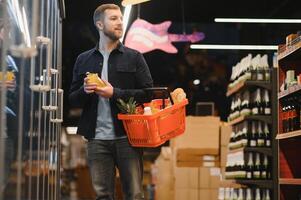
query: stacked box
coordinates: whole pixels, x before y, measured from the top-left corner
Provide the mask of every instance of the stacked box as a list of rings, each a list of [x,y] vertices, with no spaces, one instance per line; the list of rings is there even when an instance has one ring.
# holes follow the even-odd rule
[[[173,200],[187,199],[192,200],[216,200],[218,197],[218,191],[221,174],[226,164],[226,158],[227,148],[232,128],[220,122],[219,118],[215,117],[186,117],[186,130],[184,134],[171,140],[170,147],[163,147],[161,153],[152,168],[153,183],[155,184],[156,196],[156,200]]]

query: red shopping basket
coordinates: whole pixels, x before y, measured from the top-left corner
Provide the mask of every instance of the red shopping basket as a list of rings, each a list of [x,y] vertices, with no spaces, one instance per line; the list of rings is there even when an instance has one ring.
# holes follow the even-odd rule
[[[132,146],[141,147],[156,147],[164,143],[168,140],[185,132],[185,123],[186,111],[185,107],[188,103],[187,98],[180,103],[174,104],[154,114],[150,115],[138,115],[118,114],[118,119],[122,120],[125,129],[128,136],[129,141]],[[163,98],[163,102],[161,99],[156,99],[151,102],[157,107],[162,107],[166,102]]]

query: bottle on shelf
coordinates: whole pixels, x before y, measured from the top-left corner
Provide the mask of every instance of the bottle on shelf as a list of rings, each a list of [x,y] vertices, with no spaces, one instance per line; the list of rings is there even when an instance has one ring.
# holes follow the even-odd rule
[[[243,62],[246,69],[245,74],[246,80],[251,80],[252,76],[251,69],[251,65],[252,55],[250,54],[248,54],[248,56],[244,58],[244,62]]]
[[[229,149],[234,149],[235,147],[235,141],[236,143],[235,136],[238,128],[236,127],[238,126],[234,126],[231,133],[229,145]]]
[[[262,56],[261,59],[261,63],[263,67],[264,73],[264,80],[269,82],[270,80],[270,70],[268,62],[268,57],[266,54]]]
[[[256,179],[260,179],[261,177],[261,167],[260,158],[260,154],[258,153],[256,153],[255,164],[253,174],[253,178]]]
[[[266,147],[271,147],[271,141],[269,128],[268,123],[264,123],[264,130],[265,144]]]
[[[251,188],[247,188],[246,193],[246,200],[253,200],[253,197]]]
[[[261,196],[260,189],[258,188],[256,188],[256,191],[255,200],[261,200]]]
[[[246,120],[243,124],[243,127],[241,137],[241,146],[244,147],[248,146],[248,137],[249,139],[248,135],[249,133],[248,128],[249,130],[248,126],[248,122]]]
[[[260,90],[258,87],[253,94],[254,94],[254,96],[252,104],[252,114],[255,115],[260,115],[261,113],[261,109],[262,105],[261,107],[262,102],[261,97]]]
[[[258,127],[257,131],[258,129],[257,133],[258,131],[257,146],[260,147],[264,147],[265,145],[265,138],[264,134],[262,130],[262,122],[258,121]]]
[[[270,191],[271,190],[267,189],[265,191],[265,200],[271,200],[270,195]]]
[[[271,177],[270,169],[269,164],[269,160],[267,155],[264,155],[263,163],[262,167],[261,176],[262,179],[270,179]]]
[[[257,141],[256,126],[255,121],[253,121],[251,122],[252,126],[251,124],[252,128],[251,133],[250,137],[251,136],[249,140],[250,142],[250,147],[256,147],[257,145]]]
[[[238,190],[238,195],[237,200],[244,200],[243,190],[244,189],[240,188]]]
[[[235,137],[235,143],[234,148],[240,148],[242,145],[241,139],[242,135],[242,130],[243,132],[242,125],[243,124],[239,124],[238,126],[237,124],[237,131]]]
[[[257,80],[260,81],[264,81],[264,77],[265,73],[264,66],[263,67],[261,60],[262,62],[262,59],[259,54],[255,57],[259,56],[258,57],[257,59],[258,59],[257,74]]]
[[[248,161],[246,167],[246,178],[248,179],[252,179],[253,177],[254,166],[253,159],[253,154],[250,152],[248,156]]]
[[[270,100],[269,91],[267,89],[263,90],[264,94],[263,93],[264,99],[263,97],[262,107],[263,105],[262,111],[264,115],[270,115],[271,113],[271,104]]]
[[[246,179],[246,169],[244,160],[243,156],[242,156],[239,161],[238,164],[238,170],[237,168],[238,173],[237,178],[242,179]]]
[[[242,116],[246,116],[251,114],[250,103],[250,93],[247,89],[243,94],[242,100],[241,107],[240,115]]]
[[[252,67],[251,65],[251,80],[256,81],[258,80],[258,76],[257,78],[258,72],[257,74],[258,68],[257,70],[258,66],[258,54],[256,57],[252,58],[251,63]],[[260,55],[259,56],[260,58]]]

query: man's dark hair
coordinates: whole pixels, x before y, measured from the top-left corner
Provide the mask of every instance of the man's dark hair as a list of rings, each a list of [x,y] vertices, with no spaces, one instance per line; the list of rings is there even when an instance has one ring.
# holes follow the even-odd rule
[[[110,9],[116,9],[120,10],[120,7],[118,5],[114,4],[103,4],[99,6],[98,6],[94,12],[93,18],[94,22],[95,27],[96,26],[96,22],[100,20],[103,20],[104,18],[104,14],[105,10]]]

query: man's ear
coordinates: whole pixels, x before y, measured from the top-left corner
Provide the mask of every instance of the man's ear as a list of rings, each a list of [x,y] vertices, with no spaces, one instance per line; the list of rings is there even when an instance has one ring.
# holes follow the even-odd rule
[[[96,25],[99,30],[103,30],[103,23],[101,21],[97,21],[99,22],[96,22]]]

